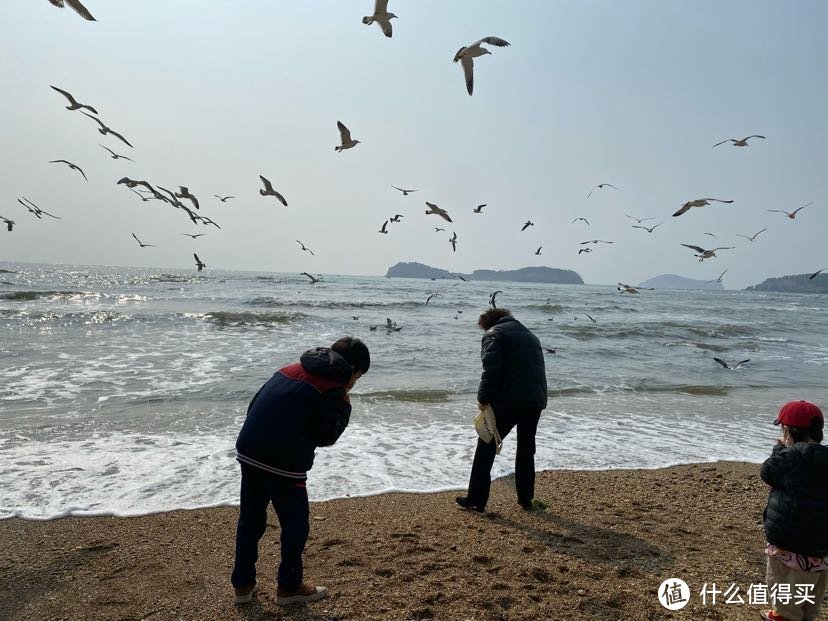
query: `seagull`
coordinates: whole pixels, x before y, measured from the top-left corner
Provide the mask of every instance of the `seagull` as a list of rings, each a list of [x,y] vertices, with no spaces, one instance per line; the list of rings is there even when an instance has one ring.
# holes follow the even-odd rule
[[[760,135],[751,135],[741,139],[736,139],[732,138],[724,140],[713,145],[714,148],[722,144],[729,142],[733,143],[733,146],[738,147],[744,147],[749,146],[747,141],[752,138],[759,138],[764,139],[767,137]]]
[[[607,183],[602,183],[595,186],[594,187],[589,193],[587,197],[587,200],[591,195],[595,189],[602,189],[605,187],[609,187],[617,190],[620,189],[611,184]]]
[[[219,229],[221,229],[221,227],[211,219],[209,217],[203,216],[197,216],[202,222],[205,225],[212,225]]]
[[[578,217],[573,220],[572,223],[574,223],[578,221],[583,221],[588,225],[589,225],[589,221],[586,218],[582,217]]]
[[[102,148],[108,151],[111,155],[112,159],[124,159],[129,161],[134,162],[134,160],[128,157],[120,155],[116,153],[107,147],[99,144]]]
[[[455,277],[458,278],[464,282],[468,282],[468,280],[466,278],[459,274],[449,274],[450,277],[455,278]],[[462,311],[457,311],[460,312]]]
[[[375,0],[374,11],[373,15],[363,17],[362,22],[367,25],[377,23],[385,36],[391,39],[392,35],[392,25],[390,20],[398,17],[393,13],[387,12],[388,0]]]
[[[383,234],[387,234],[388,233],[387,229],[388,221],[387,219],[383,224],[381,228],[378,232]]]
[[[712,237],[718,239],[718,236],[711,232],[705,232],[704,234]]]
[[[51,4],[62,9],[67,5],[72,8],[75,12],[88,21],[96,21],[95,19],[86,7],[78,0],[49,0]]]
[[[139,185],[144,187],[151,192],[156,199],[165,201],[166,202],[170,202],[146,181],[144,180],[134,180],[127,177],[122,177],[116,184],[125,184],[129,188],[134,188]]]
[[[471,96],[473,92],[474,81],[473,70],[473,58],[492,53],[488,50],[480,45],[483,43],[500,47],[505,47],[510,45],[510,43],[498,37],[490,36],[481,39],[467,46],[461,47],[456,54],[453,60],[455,63],[460,61],[465,77],[468,94]]]
[[[496,298],[497,294],[503,292],[500,290],[498,290],[493,292],[490,296],[489,301],[490,304],[493,308],[497,308],[496,303]]]
[[[724,200],[712,198],[701,198],[686,202],[679,210],[672,214],[675,217],[682,215],[691,208],[696,207],[701,207],[707,205],[712,201],[723,203],[733,203],[733,200]]]
[[[79,103],[75,99],[70,93],[54,86],[50,85],[51,88],[65,96],[70,103],[70,105],[65,107],[68,110],[75,110],[83,108],[87,109],[94,114],[98,114],[96,110],[91,106]]]
[[[597,320],[592,317],[592,316],[587,313],[584,313],[586,317],[588,317],[591,321],[593,323],[597,323]]]
[[[638,294],[640,293],[638,289],[623,283],[618,283],[617,290],[622,293]]]
[[[300,240],[296,240],[296,242],[300,244],[301,248],[302,251],[306,251],[310,253],[313,256],[315,256],[312,250],[305,246]]]
[[[409,193],[419,191],[416,189],[405,189],[397,187],[392,185],[391,187],[398,190],[402,192],[403,196],[407,196]]]
[[[591,244],[603,243],[610,244],[614,243],[614,241],[610,241],[595,239],[591,240],[589,240],[582,242],[580,242],[580,245]]]
[[[636,225],[632,225],[632,228],[637,228],[646,230],[648,233],[652,233],[654,229],[664,223],[659,223],[651,227],[642,226]]]
[[[754,242],[756,239],[758,235],[767,230],[767,228],[763,228],[763,229],[756,233],[752,236],[748,236],[739,234],[736,234],[736,236],[742,237],[749,240],[749,241]]]
[[[289,205],[284,198],[280,193],[273,189],[271,182],[267,179],[260,175],[259,176],[265,188],[259,190],[261,196],[274,196],[285,206]]]
[[[541,252],[542,246],[541,246],[537,248],[537,250],[533,253],[536,255],[541,255]]]
[[[432,298],[436,296],[440,295],[440,292],[435,292],[430,294],[429,294],[426,300],[425,304],[427,305]]]
[[[750,361],[750,359],[746,359],[738,362],[732,366],[727,363],[721,359],[715,357],[712,359],[726,369],[734,370],[739,368],[745,364]]]
[[[699,258],[699,263],[706,259],[711,258],[716,256],[715,252],[718,250],[727,249],[732,249],[736,247],[718,247],[710,250],[706,250],[700,247],[692,245],[684,244],[682,243],[683,246],[690,248],[699,253],[700,254],[694,255]]]
[[[436,227],[435,227],[435,232],[439,232],[444,231],[446,230],[444,228]]]
[[[554,348],[550,348],[546,347],[544,348],[546,352],[552,354],[556,354],[556,350]]]
[[[302,272],[302,276],[303,275],[307,276],[310,280],[310,284],[312,285],[317,283],[321,281],[323,279],[320,277],[315,277],[310,274],[306,272]]]
[[[438,215],[448,222],[453,222],[449,216],[446,210],[443,209],[434,204],[427,202],[424,203],[430,208],[424,212],[428,215],[433,214]]]
[[[626,217],[636,220],[637,224],[641,224],[642,222],[654,219],[656,219],[652,217],[646,218],[641,219],[630,215],[629,214],[625,214]]]
[[[521,229],[521,231],[523,231],[530,226],[534,226],[534,223],[528,220],[527,221],[523,226]]]
[[[207,235],[203,233],[195,234],[184,233],[181,235],[185,235],[190,237],[193,239],[195,239],[201,236]]]
[[[346,126],[338,120],[337,125],[340,133],[341,145],[335,147],[335,151],[340,152],[346,149],[352,148],[361,142],[351,138],[350,132]]]
[[[144,244],[144,243],[140,241],[134,233],[132,233],[133,238],[136,240],[141,248],[148,247],[155,247],[155,245],[148,244]]]
[[[456,252],[457,236],[456,232],[454,232],[452,238],[448,239],[452,247],[454,252]]]
[[[809,276],[809,280],[816,278],[819,274],[825,270],[827,268],[823,268],[821,269]],[[11,230],[11,225],[9,225],[9,230]]]
[[[195,259],[197,269],[200,273],[203,269],[204,268],[208,266],[200,260],[196,253],[192,253]]]
[[[804,208],[813,204],[813,202],[810,202],[798,208],[792,212],[788,212],[783,210],[766,210],[772,212],[776,212],[785,213],[787,217],[791,219],[795,219],[797,212]]]
[[[75,164],[63,159],[51,161],[47,163],[64,163],[70,167],[70,169],[76,170],[81,173],[86,181],[89,181],[84,172],[80,167]]]
[[[2,220],[5,224],[7,227],[8,232],[12,232],[14,224],[16,223],[14,221],[9,219],[2,216],[0,216],[0,220]]]
[[[394,216],[390,218],[390,222],[400,223],[401,218],[405,217],[401,214],[395,214]]]
[[[233,196],[224,196],[224,197],[217,195],[212,195],[215,197],[219,199],[223,203],[230,199],[236,198]]]
[[[102,135],[110,134],[114,135],[127,145],[134,148],[121,134],[112,130],[108,127],[98,118],[81,111],[81,113],[92,119],[96,121],[100,126],[98,130]]]
[[[482,209],[488,204],[481,204],[476,207],[473,210],[474,213],[482,213]]]
[[[579,249],[578,253],[579,255],[582,253],[588,253],[592,252],[592,248],[581,248],[583,249]]]
[[[721,283],[724,275],[728,270],[727,267],[718,277],[711,280],[705,281],[708,282],[716,282]]]
[[[60,219],[62,218],[53,215],[41,209],[36,205],[28,199],[22,196],[23,200],[22,202],[20,198],[17,199],[20,204],[27,208],[28,211],[33,214],[39,219],[42,219],[42,215],[46,215],[55,219]]]
[[[182,199],[189,199],[194,206],[197,211],[199,208],[199,203],[196,197],[190,193],[187,187],[183,186],[179,186],[179,193],[176,193],[175,196]]]

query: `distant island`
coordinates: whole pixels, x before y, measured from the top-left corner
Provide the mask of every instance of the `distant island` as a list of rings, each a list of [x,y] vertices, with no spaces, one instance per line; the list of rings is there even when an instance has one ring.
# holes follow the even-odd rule
[[[463,274],[432,267],[416,262],[400,262],[388,269],[385,277],[420,278],[449,278],[460,276],[466,279],[480,281],[503,281],[562,284],[584,284],[580,275],[573,271],[539,266],[521,268],[516,270],[476,270],[470,274]]]
[[[663,274],[640,283],[638,287],[651,287],[661,289],[701,290],[723,290],[724,286],[715,280],[711,282],[692,279],[677,275],[671,274]]]
[[[810,280],[811,274],[790,275],[779,277],[769,278],[759,284],[752,286],[748,286],[745,290],[752,291],[764,291],[798,293],[815,293],[828,294],[828,274],[823,273]]]

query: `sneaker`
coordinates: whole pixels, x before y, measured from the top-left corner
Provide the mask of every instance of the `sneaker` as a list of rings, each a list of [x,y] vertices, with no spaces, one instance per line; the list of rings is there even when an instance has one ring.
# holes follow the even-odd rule
[[[329,592],[325,587],[319,586],[313,586],[303,582],[298,589],[294,591],[289,591],[279,586],[277,590],[276,604],[281,605],[288,605],[296,603],[306,603],[320,600],[328,596]]]
[[[786,621],[785,618],[779,615],[772,609],[764,611],[760,611],[760,616],[763,621]]]
[[[485,512],[485,507],[478,506],[470,502],[467,496],[456,496],[455,499],[455,504],[461,508],[475,511],[481,513]]]
[[[234,603],[239,604],[251,602],[257,591],[257,586],[256,581],[243,587],[238,587],[234,588],[235,595],[234,599]]]

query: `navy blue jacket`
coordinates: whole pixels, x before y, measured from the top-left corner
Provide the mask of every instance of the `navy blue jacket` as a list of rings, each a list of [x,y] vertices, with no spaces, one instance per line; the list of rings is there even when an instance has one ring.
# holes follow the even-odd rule
[[[499,409],[544,410],[547,405],[547,385],[544,356],[540,342],[534,334],[513,317],[507,316],[501,318],[496,324],[483,334],[481,346],[481,358],[483,369],[478,390],[478,401],[483,404],[490,404],[496,414]]]
[[[300,358],[300,362],[285,367],[276,372],[256,394],[249,405],[246,418],[236,442],[237,460],[279,476],[304,480],[312,466],[316,447],[333,445],[348,425],[351,407],[345,388],[353,373],[353,367],[340,355],[328,348],[316,348],[305,352]]]
[[[764,528],[767,540],[771,544],[800,555],[819,557],[828,556],[828,445],[801,442],[789,447],[777,443],[771,455],[762,465],[760,473],[762,479],[772,487],[764,514]]]

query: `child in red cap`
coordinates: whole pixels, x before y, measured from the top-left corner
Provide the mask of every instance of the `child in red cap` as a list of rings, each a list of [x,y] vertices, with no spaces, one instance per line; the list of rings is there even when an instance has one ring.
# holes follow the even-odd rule
[[[821,410],[814,404],[807,401],[790,401],[780,409],[774,424],[782,426],[783,438],[777,441],[770,457],[761,465],[761,478],[772,487],[764,513],[764,528],[767,540],[767,577],[768,595],[774,606],[772,610],[760,613],[762,619],[769,621],[812,621],[817,620],[828,582],[828,446],[822,445],[824,420]]]

